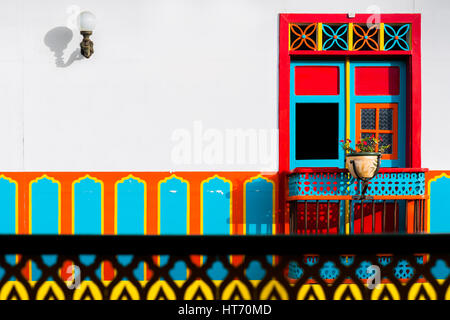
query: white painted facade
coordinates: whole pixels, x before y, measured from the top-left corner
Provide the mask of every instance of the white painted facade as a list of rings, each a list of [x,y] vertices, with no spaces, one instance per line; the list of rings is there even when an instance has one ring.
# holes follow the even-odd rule
[[[170,170],[203,171],[278,171],[278,141],[256,161],[207,161],[203,158],[184,163],[173,162],[174,132],[194,133],[196,120],[212,136],[226,136],[226,131],[254,129],[261,141],[261,134],[271,135],[278,125],[278,13],[364,13],[377,7],[384,13],[422,13],[422,166],[435,170],[450,168],[450,144],[449,140],[450,98],[450,41],[446,24],[450,15],[450,1],[441,0],[366,1],[220,0],[113,0],[109,1],[99,0],[1,0],[0,5],[0,149],[0,171],[166,171]],[[71,27],[74,9],[91,10],[97,17],[97,27],[92,37],[95,53],[90,59],[70,60],[71,55],[79,48],[81,37],[77,30],[52,38],[53,29]],[[62,61],[57,61],[55,55],[62,54]]]

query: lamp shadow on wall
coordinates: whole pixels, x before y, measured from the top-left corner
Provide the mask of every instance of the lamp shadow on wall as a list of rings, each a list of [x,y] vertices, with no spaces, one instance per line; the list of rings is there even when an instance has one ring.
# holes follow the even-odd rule
[[[60,68],[64,68],[69,66],[77,60],[82,60],[83,58],[80,52],[80,49],[78,48],[72,52],[66,62],[64,60],[64,51],[67,47],[67,46],[71,41],[73,37],[73,33],[71,29],[65,27],[59,26],[61,27],[56,27],[47,32],[44,38],[44,42],[47,47],[54,53],[55,61],[55,65]]]

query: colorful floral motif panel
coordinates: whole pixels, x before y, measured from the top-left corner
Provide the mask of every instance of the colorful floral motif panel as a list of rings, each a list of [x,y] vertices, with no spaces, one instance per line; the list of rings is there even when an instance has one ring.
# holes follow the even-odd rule
[[[289,50],[292,51],[407,51],[411,50],[410,42],[411,24],[391,23],[388,24],[382,23],[292,23],[289,26]]]

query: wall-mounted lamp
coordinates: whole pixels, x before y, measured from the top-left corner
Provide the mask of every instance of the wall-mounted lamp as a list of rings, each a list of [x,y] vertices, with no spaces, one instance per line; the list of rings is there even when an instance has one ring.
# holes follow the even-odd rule
[[[96,24],[96,18],[94,14],[88,11],[84,11],[79,14],[78,19],[80,31],[80,34],[83,35],[83,39],[80,45],[81,49],[81,53],[84,57],[89,58],[94,52],[93,46],[93,42],[88,38],[91,36]]]

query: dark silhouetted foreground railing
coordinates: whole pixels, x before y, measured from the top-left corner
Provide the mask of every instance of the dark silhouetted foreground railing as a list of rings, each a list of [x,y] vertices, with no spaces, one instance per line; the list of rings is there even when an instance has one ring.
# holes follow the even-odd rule
[[[307,299],[444,299],[450,297],[450,235],[316,235],[312,236],[0,236],[0,299],[100,299],[104,300],[123,299],[186,299],[218,299],[222,300],[243,299],[263,300],[268,299],[284,299],[288,300]]]
[[[351,234],[376,233],[400,233],[405,232],[408,228],[406,207],[409,202],[411,209],[411,225],[413,233],[422,233],[426,232],[426,202],[429,196],[410,196],[405,200],[401,196],[396,199],[392,199],[392,197],[374,196],[372,200],[354,200],[349,196],[329,197],[321,196],[313,197],[313,196],[290,197],[297,200],[289,201],[290,234],[345,234],[344,227],[347,220]],[[348,210],[348,216],[345,215]]]

